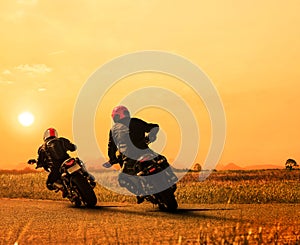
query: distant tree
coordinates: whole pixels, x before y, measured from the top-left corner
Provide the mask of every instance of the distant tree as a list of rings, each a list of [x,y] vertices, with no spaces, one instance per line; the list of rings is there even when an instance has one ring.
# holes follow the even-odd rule
[[[202,169],[200,164],[198,163],[197,162],[194,166],[194,171],[198,172],[202,171],[200,170]]]
[[[288,159],[285,164],[286,169],[292,170],[294,168],[292,167],[296,167],[299,166],[295,160],[293,159]]]

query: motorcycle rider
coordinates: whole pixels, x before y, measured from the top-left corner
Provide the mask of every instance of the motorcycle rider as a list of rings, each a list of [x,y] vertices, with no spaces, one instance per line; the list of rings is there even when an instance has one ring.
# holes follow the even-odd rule
[[[71,151],[71,152],[75,151],[77,147],[67,139],[63,137],[58,137],[57,129],[49,128],[45,130],[43,137],[44,143],[39,147],[38,151],[37,168],[42,167],[49,172],[50,167],[50,173],[48,176],[46,183],[47,188],[50,190],[61,189],[63,197],[66,197],[67,193],[63,188],[60,179],[60,174],[59,169],[62,163],[70,157],[67,151]]]
[[[155,156],[160,156],[151,150],[148,146],[149,142],[153,142],[156,140],[156,136],[159,130],[159,124],[148,123],[138,118],[131,118],[129,110],[125,106],[119,105],[114,108],[111,115],[114,122],[109,134],[108,151],[109,163],[113,165],[114,164],[119,163],[121,167],[121,172],[131,175],[135,174],[134,169],[134,165],[139,158],[146,153],[149,153]],[[137,203],[141,203],[144,201],[144,197],[137,195]],[[121,154],[117,157],[117,153]],[[120,183],[120,177],[119,180]]]

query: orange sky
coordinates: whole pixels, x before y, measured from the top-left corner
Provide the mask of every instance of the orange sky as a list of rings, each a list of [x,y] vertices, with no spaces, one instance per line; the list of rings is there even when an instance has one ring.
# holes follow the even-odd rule
[[[300,5],[299,1],[237,1],[216,0],[212,1],[130,1],[122,0],[117,3],[110,1],[74,1],[6,0],[0,2],[1,61],[0,66],[0,133],[2,137],[0,168],[9,168],[23,167],[28,158],[35,157],[38,146],[42,143],[42,132],[49,126],[55,126],[61,135],[73,140],[72,119],[75,102],[81,88],[90,76],[98,67],[120,55],[143,50],[160,50],[174,53],[184,57],[200,67],[212,80],[222,99],[226,115],[227,127],[226,143],[219,164],[235,163],[243,166],[255,164],[283,164],[288,157],[300,161],[299,141],[300,137],[299,95],[300,79],[300,17],[298,13]],[[161,86],[175,92],[184,98],[192,109],[199,124],[201,140],[197,162],[203,162],[207,153],[210,136],[209,118],[200,99],[177,79],[160,74],[142,74],[132,76],[120,81],[104,98],[97,113],[95,130],[100,148],[105,152],[108,131],[111,124],[110,111],[114,104],[139,86]],[[175,120],[167,113],[153,108],[139,112],[137,115],[160,124],[166,138],[163,153],[170,159],[174,159],[180,143],[180,132]],[[20,113],[27,110],[31,111],[36,119],[33,125],[25,128],[18,123],[17,118]]]

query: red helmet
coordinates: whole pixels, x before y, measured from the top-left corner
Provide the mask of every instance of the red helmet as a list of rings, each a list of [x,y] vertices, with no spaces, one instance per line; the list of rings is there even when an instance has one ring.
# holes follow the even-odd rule
[[[58,137],[58,133],[57,133],[56,129],[52,128],[48,128],[44,133],[43,140],[45,141],[50,138],[54,137]]]
[[[113,110],[111,115],[114,122],[117,122],[122,119],[128,117],[130,117],[130,113],[128,109],[124,106],[120,105],[121,106],[116,106]]]

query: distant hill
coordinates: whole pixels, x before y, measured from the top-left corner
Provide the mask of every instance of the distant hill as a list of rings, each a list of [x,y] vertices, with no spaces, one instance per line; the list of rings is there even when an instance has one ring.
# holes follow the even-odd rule
[[[258,165],[260,164],[255,165],[251,165],[243,167],[240,166],[234,163],[229,163],[229,164],[218,167],[217,170],[251,170],[268,169],[282,169],[285,167],[283,166],[268,164],[264,164]]]
[[[233,163],[229,163],[229,164],[222,166],[217,170],[242,170],[243,168]]]

